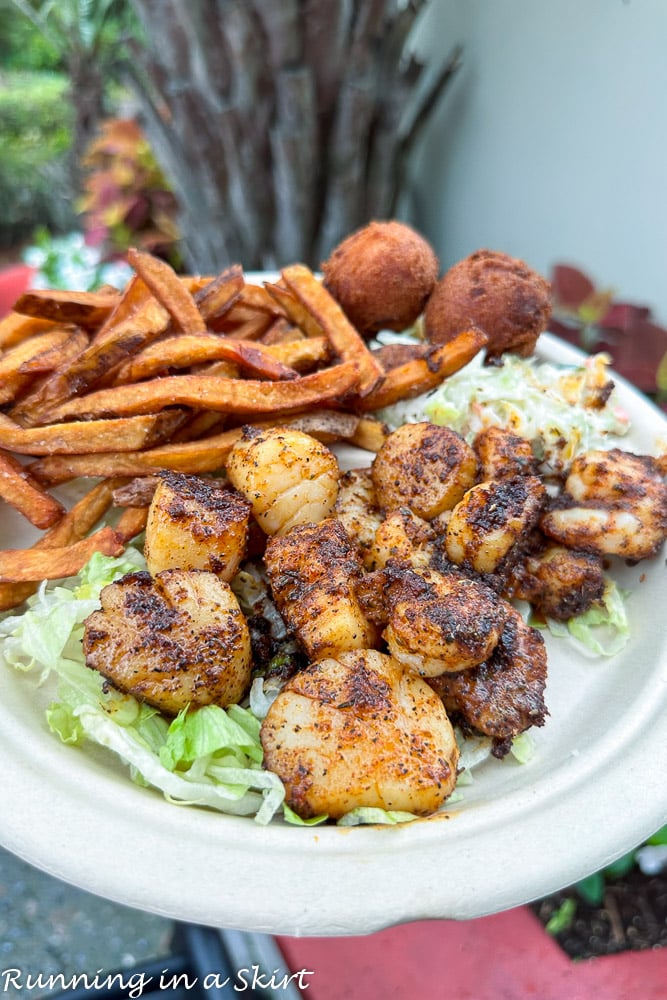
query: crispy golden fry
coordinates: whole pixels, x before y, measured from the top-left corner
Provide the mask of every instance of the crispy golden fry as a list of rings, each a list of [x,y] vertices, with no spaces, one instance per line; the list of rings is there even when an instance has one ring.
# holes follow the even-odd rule
[[[360,411],[367,412],[380,409],[405,399],[413,398],[436,387],[448,376],[459,370],[472,360],[487,343],[487,337],[480,329],[474,328],[461,333],[442,347],[434,349],[428,358],[413,360],[390,370],[376,387],[364,397],[360,397],[351,404]]]
[[[20,417],[20,410],[24,405],[29,406],[31,400],[37,397],[42,387],[56,368],[72,363],[88,343],[88,335],[82,328],[74,327],[70,336],[61,343],[57,343],[45,352],[21,364],[21,371],[15,377],[3,380],[5,393],[0,392],[3,402],[13,402],[13,407],[10,413],[14,418],[15,413]],[[24,367],[30,368],[34,365],[45,369],[41,374],[28,372],[24,372]],[[8,394],[10,384],[13,388],[13,396],[9,399]]]
[[[285,317],[277,317],[271,324],[261,338],[261,342],[266,345],[273,345],[307,339],[305,333],[298,327]],[[311,339],[318,340],[322,338],[316,337]]]
[[[234,444],[242,434],[242,428],[234,428],[206,439],[166,445],[141,452],[75,455],[53,455],[38,460],[30,465],[30,473],[43,485],[56,485],[80,477],[133,477],[151,474],[166,469],[192,474],[198,474],[218,471],[224,467],[226,458]]]
[[[278,360],[296,369],[302,371],[320,364],[326,364],[331,362],[331,351],[329,341],[324,337],[310,337],[297,339],[266,345],[266,349]]]
[[[36,334],[44,332],[58,325],[50,320],[28,316],[15,312],[11,312],[0,320],[0,349],[7,349]]]
[[[57,500],[46,493],[21,463],[11,455],[0,450],[0,497],[21,513],[30,523],[39,528],[49,528],[65,513],[64,508]]]
[[[62,327],[66,337],[54,340],[53,344],[44,346],[33,355],[22,362],[19,369],[20,374],[45,374],[53,371],[64,363],[75,358],[87,345],[89,341],[88,334],[80,327]],[[27,340],[26,346],[31,342]]]
[[[11,402],[35,377],[28,371],[24,371],[24,366],[34,363],[39,358],[42,365],[50,365],[50,371],[55,367],[57,352],[71,335],[73,329],[60,326],[36,335],[21,342],[6,352],[0,359],[0,404]]]
[[[16,453],[28,455],[86,454],[99,452],[134,451],[153,446],[171,436],[173,430],[181,425],[185,418],[181,411],[167,410],[157,414],[99,420],[51,424],[35,428],[22,428],[0,413],[0,446]]]
[[[273,380],[296,378],[297,372],[279,358],[280,351],[228,337],[209,333],[183,334],[151,344],[140,353],[119,367],[116,373],[114,384],[119,385],[142,380],[175,368],[188,368],[193,365],[216,360],[228,360],[257,377]]]
[[[266,382],[251,380],[229,379],[203,375],[177,375],[142,383],[100,390],[64,403],[49,414],[51,421],[74,417],[90,418],[108,415],[128,415],[156,412],[167,406],[182,405],[244,415],[253,414],[285,413],[324,403],[345,394],[358,385],[358,371],[354,362],[348,361],[286,382]]]
[[[243,270],[240,265],[233,265],[227,268],[194,295],[196,305],[207,326],[212,329],[217,329],[216,325],[229,311],[235,303],[239,300],[244,287],[244,281]]]
[[[124,325],[126,321],[134,319],[138,313],[152,297],[152,293],[141,279],[135,274],[128,282],[122,292],[117,298],[116,304],[104,323],[98,328],[94,338],[95,342],[103,341],[108,335],[112,335],[116,328]],[[167,315],[165,310],[165,323]]]
[[[243,432],[243,426],[238,426],[203,439],[167,444],[141,452],[80,455],[52,455],[36,461],[30,465],[30,473],[43,485],[55,485],[79,477],[133,477],[147,475],[165,469],[192,474],[213,473],[224,468],[227,456]],[[325,442],[350,438],[355,434],[359,419],[353,414],[318,409],[307,413],[299,413],[265,421],[253,421],[252,426],[262,428],[280,425],[299,429]]]
[[[66,546],[85,537],[104,516],[111,505],[114,489],[120,488],[123,481],[111,479],[98,484],[80,500],[51,528],[46,531],[34,544],[33,550],[40,552],[46,549]],[[2,582],[0,586],[0,612],[16,607],[37,591],[38,582],[23,583],[11,582]]]
[[[258,340],[264,335],[273,322],[272,317],[264,312],[249,309],[241,305],[230,311],[227,318],[217,323],[213,328],[218,332],[233,335],[236,339],[253,340]]]
[[[54,579],[60,579],[78,574],[95,551],[110,556],[118,556],[123,552],[125,544],[121,536],[109,527],[104,527],[88,537],[63,547],[4,550],[0,551],[0,583],[5,582],[23,583]]]
[[[139,535],[145,529],[148,515],[148,506],[142,507],[134,507],[124,510],[114,529],[117,536],[126,544]]]
[[[226,426],[227,416],[216,411],[202,410],[194,413],[186,419],[181,427],[174,433],[169,436],[168,442],[165,437],[164,443],[179,443],[196,440],[220,431]]]
[[[157,474],[148,475],[135,477],[113,491],[113,505],[125,508],[147,508],[150,504],[160,478]]]
[[[384,423],[372,417],[359,417],[358,423],[355,432],[350,438],[350,443],[358,447],[372,452],[377,453],[385,442],[390,432],[389,427]]]
[[[127,254],[128,261],[159,302],[169,314],[177,328],[190,333],[205,332],[206,324],[192,296],[168,263],[145,252],[130,248]]]
[[[118,292],[91,292],[53,290],[31,290],[22,294],[14,305],[15,312],[42,320],[46,319],[63,324],[71,324],[90,329],[96,329],[107,319],[118,300]]]
[[[266,313],[272,317],[285,317],[285,313],[281,305],[269,292],[265,286],[246,283],[241,298],[244,305],[250,309]]]
[[[168,313],[154,298],[148,298],[137,307],[135,312],[113,329],[109,328],[105,337],[96,337],[90,345],[81,352],[75,361],[65,364],[44,382],[38,391],[28,399],[23,400],[12,416],[31,426],[48,420],[48,414],[51,409],[74,395],[82,393],[132,353],[156,338],[166,329],[169,319]]]
[[[325,335],[325,331],[316,318],[300,300],[288,289],[277,283],[265,282],[265,287],[267,291],[275,300],[291,323],[303,332],[308,337],[321,337]]]
[[[296,264],[282,270],[282,278],[295,296],[315,319],[332,345],[334,352],[344,361],[351,361],[357,366],[359,373],[358,396],[365,397],[378,382],[384,372],[382,367],[359,334],[351,324],[337,302],[308,268],[303,265]]]

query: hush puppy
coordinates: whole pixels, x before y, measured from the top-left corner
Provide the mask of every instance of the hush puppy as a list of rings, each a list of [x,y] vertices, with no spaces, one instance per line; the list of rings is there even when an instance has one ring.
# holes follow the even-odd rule
[[[438,258],[429,243],[408,225],[395,221],[373,221],[342,241],[321,266],[325,286],[338,302],[350,321],[362,336],[369,336],[382,329],[399,331],[410,327],[421,314],[437,280],[439,269]]]
[[[436,344],[446,343],[463,330],[475,325],[488,335],[487,358],[496,358],[508,350],[525,358],[533,353],[537,337],[546,329],[551,313],[550,283],[522,261],[500,252],[482,249],[455,264],[438,282],[426,306],[424,316],[425,332],[429,341]]]

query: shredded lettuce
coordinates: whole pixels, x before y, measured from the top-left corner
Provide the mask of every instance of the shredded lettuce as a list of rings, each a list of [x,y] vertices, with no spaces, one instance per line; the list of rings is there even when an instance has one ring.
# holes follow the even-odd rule
[[[387,810],[370,807],[358,807],[348,812],[337,821],[337,825],[342,827],[374,824],[395,825],[410,822],[418,818],[416,815],[408,812]]]
[[[284,802],[284,788],[278,776],[262,768],[263,753],[259,737],[260,721],[251,711],[240,706],[207,706],[191,712],[183,712],[170,722],[153,708],[105,684],[101,675],[85,666],[81,650],[84,619],[99,607],[99,592],[106,584],[145,565],[139,552],[129,548],[123,557],[116,559],[95,554],[79,577],[59,585],[43,583],[22,614],[5,616],[0,622],[3,651],[7,663],[21,671],[40,670],[40,683],[53,674],[56,680],[56,700],[47,707],[46,716],[50,728],[63,742],[76,745],[89,740],[111,750],[129,766],[132,777],[138,784],[154,786],[174,803],[203,805],[229,814],[252,815],[259,824],[268,824]]]
[[[588,611],[565,622],[561,622],[547,618],[545,623],[531,617],[530,623],[536,627],[546,627],[552,635],[558,638],[572,638],[582,651],[589,655],[608,657],[616,656],[626,645],[630,636],[630,629],[625,601],[626,595],[613,580],[606,578],[603,596],[600,603],[593,606]]]

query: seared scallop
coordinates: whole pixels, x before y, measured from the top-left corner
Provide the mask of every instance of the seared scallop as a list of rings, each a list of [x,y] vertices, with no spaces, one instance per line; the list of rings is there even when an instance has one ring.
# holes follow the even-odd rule
[[[87,665],[95,669],[121,690],[153,705],[167,713],[174,714],[185,708],[213,704],[224,706],[239,702],[249,689],[251,670],[251,644],[246,621],[228,584],[208,571],[172,569],[161,572],[154,579],[146,572],[131,573],[101,589],[101,609],[86,618],[83,645]]]
[[[261,429],[245,427],[242,438],[233,446],[227,462],[227,472],[230,482],[251,504],[256,520],[267,535],[281,535],[297,524],[320,521],[331,513],[337,498],[340,471],[335,456],[325,445],[306,433],[288,428],[280,427]]]
[[[378,503],[386,510],[408,506],[419,517],[429,520],[454,507],[476,480],[478,465],[477,457],[471,447],[453,430],[426,422],[403,425],[390,434],[372,462],[372,476]]]
[[[250,503],[238,494],[200,477],[173,472],[162,472],[149,508],[144,553],[149,572],[154,575],[166,569],[202,569],[211,571],[227,582],[233,579],[246,552],[250,513]]]
[[[437,809],[452,791],[456,781],[458,754],[454,733],[441,700],[421,678],[404,670],[393,658],[374,650],[358,650],[319,660],[292,677],[274,701],[262,725],[261,734],[266,766],[280,777],[286,788],[286,802],[303,818],[324,814],[334,819],[357,807],[373,807],[428,815]]]

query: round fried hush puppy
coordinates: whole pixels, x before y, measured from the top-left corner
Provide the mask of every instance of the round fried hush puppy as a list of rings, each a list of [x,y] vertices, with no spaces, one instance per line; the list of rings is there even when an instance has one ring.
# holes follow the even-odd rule
[[[344,240],[333,250],[328,260],[321,264],[325,286],[337,301],[360,334],[368,336],[382,329],[401,331],[411,326],[421,314],[437,280],[439,269],[438,258],[429,243],[408,225],[395,221],[373,221]]]
[[[486,357],[495,358],[508,350],[525,358],[533,353],[537,337],[546,329],[551,313],[550,284],[522,261],[500,252],[479,250],[450,268],[436,285],[425,308],[424,319],[426,336],[433,344],[444,344],[472,325],[481,329],[490,337]]]

